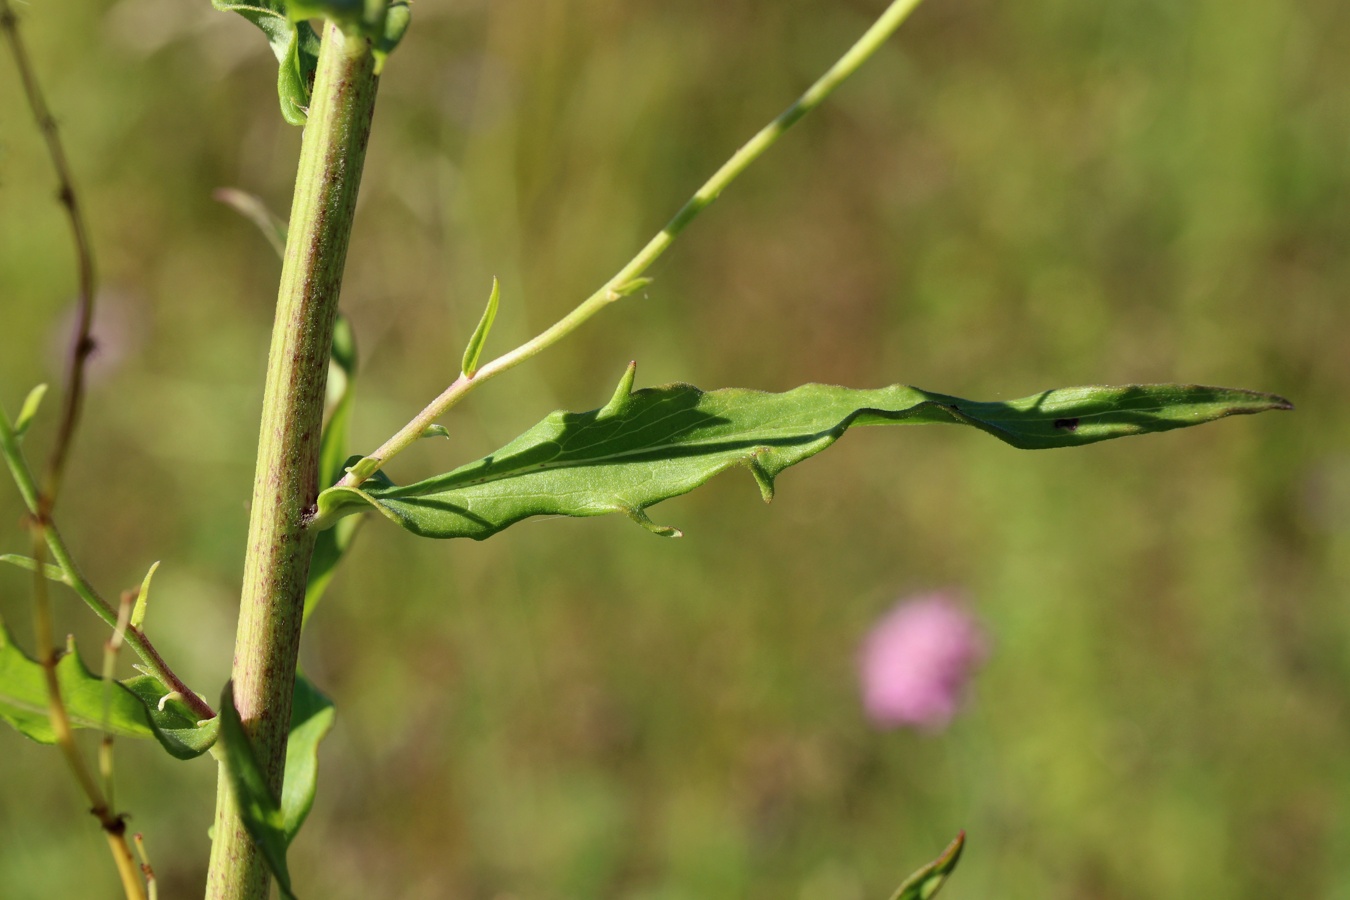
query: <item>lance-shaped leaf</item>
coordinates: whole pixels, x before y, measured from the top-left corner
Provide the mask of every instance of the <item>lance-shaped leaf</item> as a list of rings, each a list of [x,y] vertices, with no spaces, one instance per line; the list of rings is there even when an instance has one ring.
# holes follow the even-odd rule
[[[37,572],[39,564],[34,558],[16,554],[2,554],[0,558],[0,563],[5,563],[32,572]],[[42,572],[47,579],[64,584],[69,584],[64,572],[60,567],[52,564],[42,564]]]
[[[286,755],[284,782],[280,805],[284,837],[288,845],[294,839],[312,807],[317,787],[318,763],[318,746],[332,729],[335,713],[333,703],[302,675],[297,674]]]
[[[462,361],[462,374],[466,377],[471,377],[476,373],[480,356],[495,319],[498,310],[500,291],[498,280],[494,277],[488,301],[479,322],[468,343]]]
[[[743,466],[755,477],[765,501],[772,499],[776,475],[832,445],[850,426],[925,423],[968,424],[1018,448],[1035,449],[1077,446],[1118,437],[1187,427],[1230,415],[1291,408],[1287,400],[1271,395],[1221,388],[1180,385],[1067,388],[1006,402],[975,402],[898,385],[869,391],[814,384],[778,394],[739,389],[706,392],[681,383],[632,392],[634,368],[630,366],[612,400],[603,409],[582,413],[556,412],[492,455],[426,481],[399,487],[378,475],[358,488],[333,487],[319,495],[319,521],[326,525],[348,512],[372,507],[410,531],[427,537],[483,539],[526,517],[538,515],[594,516],[620,511],[657,534],[677,535],[676,529],[651,524],[644,510],[660,501],[686,493],[728,468]]]
[[[965,834],[963,830],[938,858],[909,877],[896,891],[890,900],[929,900],[937,894],[956,865],[964,848]]]
[[[223,691],[218,716],[221,722],[221,738],[224,768],[228,776],[232,797],[242,821],[276,880],[283,896],[294,900],[286,859],[287,841],[284,818],[279,804],[258,761],[233,701],[233,684],[228,681]]]
[[[26,397],[14,422],[13,428],[16,438],[22,438],[35,418],[49,386],[44,383],[33,388]]]

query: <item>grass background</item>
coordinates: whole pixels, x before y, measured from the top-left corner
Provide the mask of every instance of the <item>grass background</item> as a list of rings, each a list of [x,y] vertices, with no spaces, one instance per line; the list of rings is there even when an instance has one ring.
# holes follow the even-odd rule
[[[446,419],[454,439],[424,443],[395,464],[395,477],[416,478],[489,452],[552,409],[601,406],[630,358],[643,385],[674,380],[781,390],[809,380],[873,386],[899,381],[986,400],[1075,383],[1177,380],[1271,390],[1293,398],[1299,411],[1066,452],[1020,453],[965,429],[862,430],[781,480],[771,509],[739,472],[653,512],[688,535],[663,542],[619,519],[527,522],[484,544],[420,542],[373,521],[308,632],[302,663],[339,706],[314,812],[291,854],[302,897],[877,899],[965,827],[970,849],[945,897],[1063,900],[1350,897],[1350,667],[1345,602],[1350,582],[1350,92],[1350,8],[1338,1],[932,0],[829,106],[799,126],[679,241],[643,297],[618,305],[562,347],[488,385]],[[554,320],[614,271],[720,161],[827,66],[884,6],[880,1],[732,0],[424,0],[383,81],[343,300],[362,347],[355,444],[372,448],[452,378],[495,273],[504,304],[488,352],[514,344]],[[134,584],[162,558],[148,628],[182,675],[211,695],[227,675],[277,260],[251,227],[210,198],[216,186],[239,186],[286,210],[300,133],[279,119],[271,55],[250,26],[197,0],[73,0],[24,8],[25,26],[88,206],[104,287],[104,343],[123,352],[93,386],[60,518],[79,559],[106,593]],[[48,168],[7,61],[0,68],[0,401],[12,413],[31,384],[51,379],[75,278]],[[942,586],[964,589],[995,646],[963,716],[942,736],[876,732],[860,714],[853,655],[870,622],[903,594]],[[55,752],[0,733],[0,892],[7,896],[117,897],[103,841]],[[201,894],[215,772],[119,742],[119,799],[148,838],[166,898]],[[0,571],[0,612],[23,642],[30,635],[26,577]],[[0,490],[0,550],[23,550],[17,494]],[[103,634],[71,597],[61,620],[93,655]]]

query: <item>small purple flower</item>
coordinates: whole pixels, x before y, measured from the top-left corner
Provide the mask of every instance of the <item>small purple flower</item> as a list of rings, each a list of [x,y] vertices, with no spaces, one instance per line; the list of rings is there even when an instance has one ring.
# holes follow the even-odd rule
[[[938,732],[948,725],[960,705],[966,683],[987,654],[987,641],[975,619],[962,608],[958,595],[949,591],[917,595],[901,601],[878,621],[863,642],[859,662],[863,702],[868,717],[879,727],[890,728],[906,726]]]

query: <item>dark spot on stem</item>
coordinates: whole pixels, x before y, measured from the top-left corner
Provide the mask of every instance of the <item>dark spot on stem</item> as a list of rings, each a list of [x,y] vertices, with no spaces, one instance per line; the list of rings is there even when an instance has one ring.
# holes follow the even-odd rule
[[[1064,430],[1072,433],[1076,431],[1079,426],[1079,419],[1075,417],[1073,418],[1063,418],[1055,420],[1053,424],[1054,428]]]

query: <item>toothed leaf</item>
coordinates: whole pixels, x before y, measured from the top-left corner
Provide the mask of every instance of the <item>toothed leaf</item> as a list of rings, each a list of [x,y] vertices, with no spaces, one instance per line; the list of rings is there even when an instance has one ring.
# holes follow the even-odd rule
[[[974,402],[899,385],[873,390],[858,390],[812,383],[778,395],[736,388],[705,392],[687,384],[675,384],[631,392],[631,366],[614,398],[602,409],[584,413],[556,412],[494,454],[439,476],[402,487],[374,479],[358,488],[330,488],[319,497],[319,517],[330,522],[345,513],[372,507],[411,532],[430,537],[483,539],[532,515],[594,516],[619,511],[646,525],[639,513],[660,501],[686,493],[728,468],[748,466],[768,501],[776,474],[832,445],[850,426],[916,423],[955,423],[973,426],[1018,448],[1035,449],[1076,446],[1123,436],[1180,428],[1231,415],[1291,408],[1283,398],[1240,390],[1180,385],[1067,388],[1006,402]]]
[[[929,900],[937,894],[958,862],[964,846],[965,833],[961,832],[938,858],[909,877],[893,895],[891,900]]]
[[[105,682],[90,671],[72,648],[59,658],[56,669],[64,705],[72,727],[103,730],[105,722],[104,699],[108,690],[106,725],[108,732],[124,737],[157,739],[170,754],[180,759],[190,759],[205,751],[213,741],[213,726],[200,727],[185,713],[186,723],[160,715],[156,706],[165,689],[149,677],[133,679],[129,683]],[[48,694],[42,665],[29,657],[14,644],[4,625],[0,622],[0,717],[25,735],[42,743],[56,743],[49,718]],[[141,681],[153,683],[159,692],[140,685]]]

